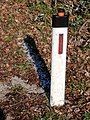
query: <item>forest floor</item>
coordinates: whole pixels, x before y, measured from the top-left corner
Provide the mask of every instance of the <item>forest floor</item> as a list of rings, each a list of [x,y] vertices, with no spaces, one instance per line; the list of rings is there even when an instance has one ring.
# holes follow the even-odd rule
[[[6,120],[90,120],[90,2],[85,2],[81,1],[72,3],[72,1],[65,0],[51,5],[48,1],[43,2],[39,2],[33,3],[28,0],[1,0],[0,3],[0,61],[0,111],[2,111],[6,118]],[[45,62],[48,69],[50,72],[51,60],[51,52],[52,32],[51,21],[52,15],[57,13],[57,7],[64,7],[66,11],[70,13],[69,20],[68,40],[67,55],[66,80],[65,99],[65,105],[60,107],[51,107],[49,104],[48,99],[43,89],[40,85],[40,81],[37,74],[32,61],[28,60],[27,55],[23,48],[24,41],[23,39],[26,34],[29,34],[35,41],[37,48]],[[4,118],[0,116],[0,120],[4,120]]]

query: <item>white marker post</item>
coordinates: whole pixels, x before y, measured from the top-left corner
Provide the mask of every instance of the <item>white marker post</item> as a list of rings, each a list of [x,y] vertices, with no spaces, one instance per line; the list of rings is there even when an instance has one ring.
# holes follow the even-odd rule
[[[64,9],[60,8],[57,15],[53,15],[52,20],[52,57],[51,72],[51,86],[50,101],[51,106],[60,106],[64,105],[65,97],[65,81],[66,65],[66,54],[67,42],[67,38],[68,22],[68,15],[65,15],[65,13]]]

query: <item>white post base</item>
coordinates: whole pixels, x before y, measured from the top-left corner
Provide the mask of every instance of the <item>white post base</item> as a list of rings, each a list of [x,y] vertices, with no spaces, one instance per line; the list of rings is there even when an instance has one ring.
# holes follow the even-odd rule
[[[51,87],[50,102],[51,106],[60,106],[64,105],[65,97],[65,81],[66,65],[66,56],[67,40],[67,27],[63,28],[53,28],[52,35],[52,57],[51,72]],[[63,52],[62,54],[58,54],[59,37],[59,34],[63,34]]]

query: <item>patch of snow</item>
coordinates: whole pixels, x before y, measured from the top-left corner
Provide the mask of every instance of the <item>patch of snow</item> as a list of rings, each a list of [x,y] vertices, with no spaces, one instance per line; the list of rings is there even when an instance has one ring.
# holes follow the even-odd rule
[[[27,83],[25,82],[27,81],[20,79],[22,78],[19,78],[16,76],[11,78],[11,82],[10,83],[6,82],[8,83],[4,82],[0,82],[0,100],[4,101],[5,99],[6,101],[6,96],[5,95],[11,91],[11,88],[17,85],[21,85],[22,88],[23,86],[23,90],[27,91],[26,92],[26,94],[34,93],[39,94],[45,93],[44,92],[44,91],[42,87],[39,87],[35,84],[30,85]]]
[[[39,94],[44,93],[44,91],[41,87],[37,87],[37,85],[35,84],[30,85],[26,83],[25,84],[25,80],[21,80],[23,79],[17,77],[16,75],[15,77],[13,77],[11,82],[12,86],[19,85],[20,85],[25,89],[23,90],[28,91],[26,92],[30,94],[31,93],[38,93]]]
[[[9,86],[6,84],[2,82],[0,82],[0,100],[5,100],[6,96],[5,96],[9,91]]]

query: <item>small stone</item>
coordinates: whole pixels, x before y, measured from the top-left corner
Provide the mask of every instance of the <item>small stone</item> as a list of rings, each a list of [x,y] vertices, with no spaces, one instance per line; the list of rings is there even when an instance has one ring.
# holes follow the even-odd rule
[[[74,112],[77,113],[81,110],[79,108],[75,108]]]
[[[90,76],[88,71],[86,71],[85,76],[88,77]]]
[[[9,64],[7,62],[6,67],[9,68]]]

